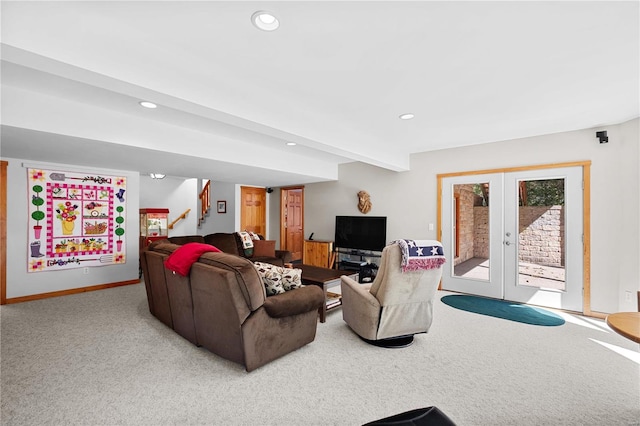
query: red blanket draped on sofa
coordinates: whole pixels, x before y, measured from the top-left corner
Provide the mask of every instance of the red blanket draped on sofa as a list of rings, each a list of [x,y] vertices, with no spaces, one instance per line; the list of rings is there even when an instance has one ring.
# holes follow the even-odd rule
[[[182,276],[187,276],[193,263],[194,263],[199,259],[201,255],[207,252],[222,252],[214,246],[208,244],[192,242],[181,246],[172,253],[164,262],[164,266],[168,269]]]

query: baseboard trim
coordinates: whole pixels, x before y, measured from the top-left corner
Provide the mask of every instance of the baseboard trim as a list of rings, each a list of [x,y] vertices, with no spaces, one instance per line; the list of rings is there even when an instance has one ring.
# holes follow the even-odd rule
[[[58,291],[31,295],[6,299],[4,304],[10,304],[19,303],[43,299],[62,296],[94,291],[128,285],[136,284],[141,282],[139,279],[110,283],[91,286]]]

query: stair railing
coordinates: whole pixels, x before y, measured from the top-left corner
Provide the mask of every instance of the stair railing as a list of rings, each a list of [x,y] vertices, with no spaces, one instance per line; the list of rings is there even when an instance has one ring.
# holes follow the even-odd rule
[[[198,226],[200,226],[201,222],[205,220],[205,216],[209,211],[211,207],[210,194],[211,190],[210,189],[210,181],[207,181],[202,190],[199,196],[200,202],[200,216],[198,222]]]
[[[168,225],[168,229],[173,229],[174,225],[179,221],[185,219],[187,215],[190,211],[190,209],[188,209],[184,212]]]

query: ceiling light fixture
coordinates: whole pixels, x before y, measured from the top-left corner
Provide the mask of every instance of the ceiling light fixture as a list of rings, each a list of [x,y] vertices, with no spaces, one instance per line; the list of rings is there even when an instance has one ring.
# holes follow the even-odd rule
[[[153,109],[157,108],[157,105],[154,103],[147,101],[140,101],[139,104],[143,107],[151,109]]]
[[[153,179],[161,179],[165,178],[166,175],[164,174],[154,173],[150,173],[149,176]]]
[[[289,146],[293,146],[298,145],[294,142],[287,142],[286,145]]]
[[[271,13],[266,11],[258,11],[253,13],[251,17],[252,24],[257,28],[264,31],[272,31],[276,30],[279,26],[279,22],[277,18]]]
[[[402,114],[398,117],[402,120],[409,120],[414,118],[415,116],[414,114],[410,113],[404,113],[406,114]]]

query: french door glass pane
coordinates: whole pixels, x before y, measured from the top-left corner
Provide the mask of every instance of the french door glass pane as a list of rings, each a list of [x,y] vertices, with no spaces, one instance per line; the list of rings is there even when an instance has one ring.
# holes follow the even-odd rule
[[[522,180],[518,182],[519,199],[518,216],[518,285],[565,291],[565,179],[550,179],[548,180]]]
[[[453,184],[454,201],[452,222],[454,235],[452,237],[454,249],[454,276],[464,278],[489,281],[490,275],[490,258],[489,201],[489,183],[477,183],[473,184]]]

